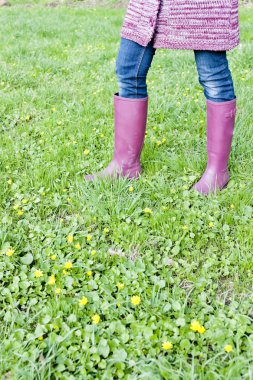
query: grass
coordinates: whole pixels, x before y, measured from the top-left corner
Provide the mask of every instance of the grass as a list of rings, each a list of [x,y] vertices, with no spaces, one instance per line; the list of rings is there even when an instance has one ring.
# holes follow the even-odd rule
[[[0,10],[0,134],[0,168],[1,172],[0,191],[0,305],[0,369],[1,379],[172,379],[253,379],[253,315],[252,276],[253,264],[252,145],[253,141],[252,102],[253,9],[241,9],[241,45],[228,54],[238,99],[238,112],[230,164],[231,182],[221,193],[205,198],[189,190],[205,169],[205,101],[197,79],[192,52],[158,50],[148,75],[150,101],[147,134],[142,155],[143,174],[139,181],[115,180],[84,183],[83,174],[97,171],[110,162],[113,146],[113,93],[118,90],[115,72],[115,62],[119,44],[119,33],[124,14],[124,9],[26,8],[12,6]],[[206,329],[200,333],[189,328],[195,318]],[[131,301],[134,295],[140,296],[140,303],[134,306]],[[166,340],[174,345],[168,351],[162,347]],[[93,315],[100,315],[99,323],[93,323]],[[225,352],[225,345],[231,345],[233,351]]]

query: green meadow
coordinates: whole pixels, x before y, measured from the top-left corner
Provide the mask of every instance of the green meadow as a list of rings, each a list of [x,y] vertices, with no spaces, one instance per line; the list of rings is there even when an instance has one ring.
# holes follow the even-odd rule
[[[113,95],[118,89],[115,66],[125,8],[66,6],[47,7],[40,1],[27,3],[17,0],[9,7],[0,8],[0,323],[0,379],[48,379],[72,380],[76,379],[177,380],[253,379],[253,145],[253,48],[253,7],[240,7],[241,45],[228,53],[238,101],[238,110],[229,167],[231,178],[228,186],[221,192],[205,197],[189,189],[203,173],[206,163],[205,97],[198,82],[193,52],[158,49],[148,76],[149,108],[147,132],[141,158],[143,173],[138,181],[123,178],[84,182],[83,175],[101,170],[111,161],[113,150]]]

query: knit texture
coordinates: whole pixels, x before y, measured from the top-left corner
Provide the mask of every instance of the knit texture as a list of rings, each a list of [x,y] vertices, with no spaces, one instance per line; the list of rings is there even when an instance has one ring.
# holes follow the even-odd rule
[[[229,50],[235,47],[239,44],[238,0],[130,0],[128,6],[120,33],[121,37],[132,40],[145,47],[153,38],[152,44],[156,48],[180,49],[199,50]]]

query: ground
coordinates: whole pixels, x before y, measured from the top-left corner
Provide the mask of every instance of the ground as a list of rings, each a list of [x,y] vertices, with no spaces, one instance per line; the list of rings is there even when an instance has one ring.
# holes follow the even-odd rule
[[[253,133],[252,117],[253,83],[252,60],[253,53],[252,8],[240,8],[241,45],[228,54],[238,101],[238,110],[230,163],[231,180],[227,188],[215,195],[204,197],[190,190],[193,183],[201,176],[206,164],[205,129],[205,100],[198,81],[192,52],[158,50],[148,75],[149,115],[146,138],[141,158],[143,173],[139,181],[116,180],[85,183],[82,175],[99,170],[111,161],[113,146],[113,93],[118,90],[115,72],[115,62],[119,44],[119,33],[125,9],[71,6],[24,5],[20,0],[0,9],[0,168],[1,172],[0,191],[0,332],[0,369],[1,379],[181,379],[252,379],[253,375],[253,255],[252,154]]]

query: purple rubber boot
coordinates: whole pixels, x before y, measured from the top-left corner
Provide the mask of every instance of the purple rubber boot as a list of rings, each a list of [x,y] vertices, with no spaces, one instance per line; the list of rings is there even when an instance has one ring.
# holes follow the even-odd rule
[[[85,180],[90,181],[98,177],[113,176],[117,177],[121,176],[129,178],[138,178],[142,171],[140,160],[141,151],[144,143],[147,119],[148,107],[148,96],[144,98],[128,98],[120,97],[117,92],[114,96],[114,152],[112,160],[107,167],[100,172],[93,174],[85,175]]]
[[[204,195],[207,195],[225,187],[229,180],[228,164],[230,153],[235,122],[236,110],[236,99],[224,102],[215,102],[208,100],[206,101],[207,105],[207,165],[204,173],[201,178],[192,188]]]

